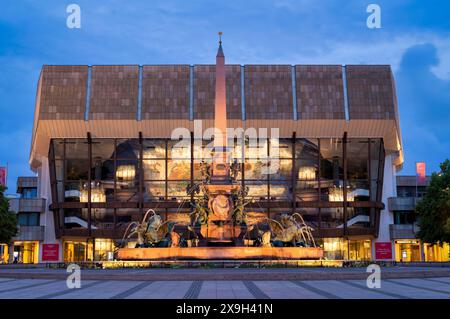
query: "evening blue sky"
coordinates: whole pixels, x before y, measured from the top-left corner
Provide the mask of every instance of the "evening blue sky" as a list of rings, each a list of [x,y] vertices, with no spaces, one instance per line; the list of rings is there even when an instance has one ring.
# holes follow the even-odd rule
[[[217,31],[224,31],[224,49],[228,63],[243,64],[389,64],[393,67],[396,83],[405,159],[405,164],[400,174],[414,174],[415,161],[426,161],[428,173],[438,170],[438,164],[450,155],[450,1],[387,1],[261,0],[182,0],[178,1],[132,0],[72,1],[52,0],[48,1],[0,0],[0,166],[9,162],[8,193],[14,193],[16,176],[33,174],[29,169],[28,161],[38,77],[43,64],[196,64],[213,63],[217,46]],[[368,29],[366,23],[367,15],[366,8],[371,2],[381,6],[382,29]],[[81,29],[69,29],[66,25],[66,6],[76,2],[81,8]]]

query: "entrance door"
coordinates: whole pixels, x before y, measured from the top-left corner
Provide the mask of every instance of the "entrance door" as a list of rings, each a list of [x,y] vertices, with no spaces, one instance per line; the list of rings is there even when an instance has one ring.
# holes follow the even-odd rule
[[[82,242],[64,242],[64,261],[67,262],[75,262],[86,261],[86,243]]]
[[[412,262],[421,261],[420,245],[417,243],[401,243],[396,245],[398,247],[397,252],[397,261],[404,262]]]
[[[13,263],[22,263],[27,264],[36,262],[35,261],[35,254],[36,246],[37,244],[33,242],[23,242],[18,244],[14,244],[13,259]]]

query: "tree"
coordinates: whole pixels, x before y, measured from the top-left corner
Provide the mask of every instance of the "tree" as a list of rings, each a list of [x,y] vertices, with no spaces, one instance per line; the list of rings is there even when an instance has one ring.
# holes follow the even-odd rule
[[[9,204],[8,199],[4,195],[4,191],[7,189],[0,184],[0,243],[10,243],[12,238],[16,235],[18,231],[17,224],[16,214],[15,214],[9,210]]]
[[[420,230],[417,235],[423,242],[434,244],[448,242],[450,242],[450,160],[447,159],[440,165],[441,171],[440,173],[433,173],[431,179],[430,184],[424,197],[416,206],[416,211],[419,216],[419,222]]]

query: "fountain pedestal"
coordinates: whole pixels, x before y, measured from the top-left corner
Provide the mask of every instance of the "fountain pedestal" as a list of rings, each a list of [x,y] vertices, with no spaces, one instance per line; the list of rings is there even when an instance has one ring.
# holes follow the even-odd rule
[[[207,224],[201,226],[201,234],[207,240],[207,245],[224,246],[234,246],[238,237],[241,235],[241,226],[235,226],[232,218],[233,204],[231,197],[231,193],[240,189],[240,185],[228,183],[229,184],[211,184],[205,185],[205,190],[207,193],[209,198],[208,205],[210,212]]]
[[[241,235],[241,227],[233,225],[232,223],[228,223],[222,222],[216,223],[209,223],[206,225],[202,225],[201,229],[201,233],[203,237],[207,239],[207,245],[212,246],[235,246],[237,238]]]

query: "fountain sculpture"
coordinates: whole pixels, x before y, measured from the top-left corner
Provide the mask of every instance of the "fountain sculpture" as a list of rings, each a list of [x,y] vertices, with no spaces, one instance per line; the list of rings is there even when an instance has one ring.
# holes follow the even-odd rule
[[[125,232],[123,241],[137,235],[137,248],[119,248],[117,255],[119,259],[127,260],[158,259],[246,259],[250,258],[291,259],[320,259],[324,251],[317,247],[311,232],[312,228],[307,225],[300,214],[283,214],[279,221],[265,218],[266,230],[261,230],[257,224],[248,225],[246,210],[248,189],[236,181],[240,166],[236,161],[231,164],[230,152],[227,148],[227,125],[225,71],[225,58],[220,40],[216,61],[215,116],[214,152],[211,164],[202,160],[201,169],[204,180],[187,191],[189,195],[193,192],[197,195],[191,204],[190,225],[185,225],[189,238],[176,232],[177,225],[169,221],[163,222],[160,216],[151,210],[146,213],[141,223],[131,223]],[[246,246],[245,239],[252,237],[251,233],[256,234],[256,245]]]

